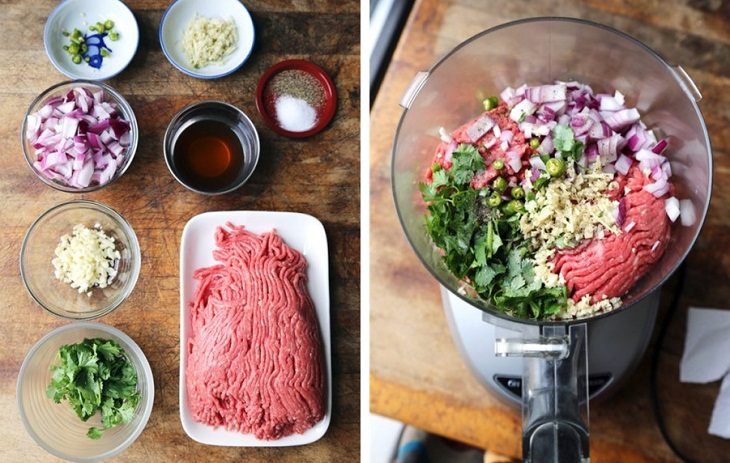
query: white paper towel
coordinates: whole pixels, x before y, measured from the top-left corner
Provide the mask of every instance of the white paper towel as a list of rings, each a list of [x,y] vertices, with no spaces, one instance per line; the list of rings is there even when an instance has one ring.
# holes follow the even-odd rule
[[[712,417],[708,431],[709,433],[726,439],[730,439],[730,375],[726,375],[722,383],[721,389],[714,405]]]
[[[705,383],[723,379],[719,395],[715,403],[708,433],[725,438],[730,438],[730,373],[730,317],[730,310],[690,308],[688,314],[687,331],[684,351],[680,367],[680,382]]]

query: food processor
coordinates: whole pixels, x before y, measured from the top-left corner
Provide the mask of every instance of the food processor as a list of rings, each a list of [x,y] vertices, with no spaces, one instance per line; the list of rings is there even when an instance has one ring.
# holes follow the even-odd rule
[[[641,358],[652,335],[659,301],[659,288],[684,260],[700,233],[710,201],[712,178],[712,160],[709,136],[697,103],[702,96],[683,68],[673,65],[636,39],[604,25],[572,18],[532,18],[505,24],[480,33],[455,48],[428,71],[418,73],[400,103],[404,109],[393,147],[392,176],[394,196],[400,222],[413,249],[441,286],[443,304],[454,341],[473,373],[487,389],[509,403],[522,404],[522,442],[524,462],[589,462],[588,399],[606,396],[626,378]],[[628,107],[637,107],[644,121],[660,138],[667,138],[676,197],[691,200],[697,219],[689,226],[673,223],[670,243],[661,259],[623,298],[623,305],[616,310],[579,319],[560,321],[541,321],[513,318],[480,299],[471,297],[462,283],[443,266],[439,250],[432,244],[425,228],[426,207],[419,194],[418,183],[423,181],[439,141],[439,126],[451,131],[482,112],[482,99],[510,86],[547,84],[556,80],[577,81],[591,85],[595,92],[621,91],[626,97]]]

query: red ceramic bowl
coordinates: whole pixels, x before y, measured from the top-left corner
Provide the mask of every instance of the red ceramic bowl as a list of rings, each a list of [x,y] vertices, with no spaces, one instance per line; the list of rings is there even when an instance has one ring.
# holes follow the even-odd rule
[[[317,134],[325,128],[333,118],[337,104],[337,96],[335,87],[329,75],[319,66],[309,61],[303,60],[286,60],[272,66],[264,72],[258,83],[256,91],[256,106],[267,125],[276,133],[283,136],[293,138],[304,138]],[[283,129],[279,124],[275,116],[274,101],[272,96],[267,89],[269,80],[283,70],[300,70],[308,73],[317,79],[323,87],[324,93],[324,102],[319,108],[315,108],[318,116],[318,123],[308,131],[300,132],[294,132]]]

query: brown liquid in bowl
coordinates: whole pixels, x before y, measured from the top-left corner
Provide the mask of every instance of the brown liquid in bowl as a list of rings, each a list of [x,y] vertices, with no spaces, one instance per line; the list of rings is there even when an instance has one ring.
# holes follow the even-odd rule
[[[195,123],[186,128],[179,136],[173,148],[173,161],[183,182],[193,188],[202,191],[213,192],[228,189],[237,179],[243,168],[244,160],[244,154],[240,140],[234,131],[226,124],[215,120],[204,120]]]

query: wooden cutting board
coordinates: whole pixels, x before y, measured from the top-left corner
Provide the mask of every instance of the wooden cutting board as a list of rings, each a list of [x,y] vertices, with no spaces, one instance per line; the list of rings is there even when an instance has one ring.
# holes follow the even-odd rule
[[[712,137],[715,165],[715,188],[710,212],[701,237],[688,259],[685,289],[677,316],[672,320],[666,342],[661,348],[660,395],[670,432],[684,452],[701,462],[729,461],[730,443],[706,433],[719,384],[687,385],[678,383],[678,363],[682,353],[687,306],[729,307],[730,243],[730,190],[724,187],[730,179],[730,7],[724,2],[607,0],[582,2],[537,0],[444,0],[419,0],[415,4],[371,112],[371,314],[371,398],[371,410],[448,437],[515,458],[520,456],[520,414],[490,396],[470,373],[453,344],[440,301],[438,287],[407,244],[396,217],[390,187],[390,150],[401,111],[398,102],[416,72],[425,69],[463,40],[487,28],[516,19],[534,16],[573,16],[605,23],[635,36],[688,70],[704,95],[701,107]],[[595,462],[660,462],[677,461],[662,439],[650,410],[648,355],[621,391],[604,401],[591,403],[591,459]],[[665,312],[673,282],[663,292],[660,320]]]
[[[118,327],[136,340],[150,361],[156,385],[155,403],[149,423],[137,441],[112,462],[137,463],[172,461],[209,462],[297,462],[348,461],[359,452],[359,324],[359,124],[360,90],[359,1],[333,2],[245,1],[252,13],[257,33],[255,48],[250,60],[235,74],[215,81],[196,80],[179,72],[165,59],[158,41],[158,24],[169,2],[156,0],[128,0],[140,26],[140,48],[128,69],[108,83],[124,95],[136,113],[140,129],[139,149],[130,168],[120,180],[99,192],[81,195],[59,193],[37,180],[24,161],[18,134],[23,116],[33,98],[51,85],[68,79],[56,71],[44,53],[43,30],[46,18],[58,2],[50,0],[10,0],[0,2],[0,27],[5,37],[0,43],[0,213],[3,236],[0,247],[0,462],[58,462],[34,443],[22,426],[15,399],[16,379],[21,362],[32,344],[50,330],[67,322],[51,316],[33,303],[21,283],[18,267],[19,248],[26,229],[37,216],[59,202],[81,197],[103,202],[119,211],[135,228],[142,250],[142,271],[134,293],[118,310],[98,321]],[[309,213],[323,221],[329,241],[333,366],[333,414],[330,429],[321,441],[304,447],[273,449],[241,449],[203,446],[186,437],[178,415],[179,315],[178,277],[179,246],[183,225],[196,214],[214,210],[277,210]],[[236,192],[218,197],[202,197],[183,188],[170,176],[162,156],[162,141],[166,126],[174,114],[189,103],[216,98],[238,106],[255,122],[261,138],[261,160],[250,182]],[[337,85],[339,103],[335,119],[324,132],[305,141],[284,139],[267,128],[255,107],[255,89],[259,76],[272,64],[288,58],[308,58],[328,70]]]

